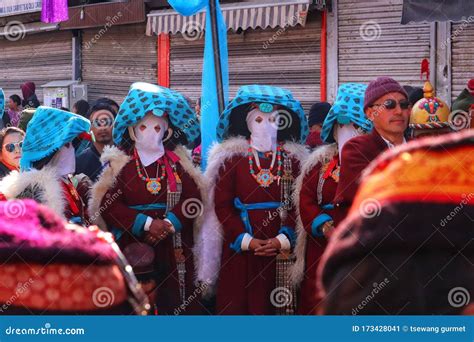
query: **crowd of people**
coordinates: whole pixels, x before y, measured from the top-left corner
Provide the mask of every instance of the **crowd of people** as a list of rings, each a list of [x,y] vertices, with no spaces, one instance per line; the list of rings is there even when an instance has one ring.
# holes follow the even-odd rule
[[[147,83],[134,83],[120,105],[105,97],[90,104],[82,99],[70,110],[40,106],[32,81],[21,85],[23,100],[17,95],[10,96],[3,118],[5,127],[0,133],[1,152],[0,167],[0,254],[9,282],[0,282],[0,303],[8,303],[14,313],[128,313],[170,315],[189,314],[247,315],[336,314],[466,314],[474,312],[472,301],[453,306],[451,289],[463,288],[474,300],[474,252],[472,222],[474,215],[474,135],[472,115],[474,111],[474,78],[454,102],[452,109],[436,95],[429,81],[421,88],[404,87],[390,77],[379,77],[368,84],[348,83],[340,85],[334,103],[317,102],[306,115],[300,102],[286,89],[265,85],[243,85],[221,114],[216,125],[217,142],[207,151],[200,147],[200,100],[196,104],[175,90]],[[18,295],[19,274],[30,274],[31,286]],[[112,300],[105,305],[96,301],[97,290],[106,288]],[[207,168],[202,172],[199,166],[202,157],[207,157]],[[11,206],[20,207],[21,215],[11,215]],[[6,104],[0,88],[0,109]],[[37,273],[29,265],[43,265]]]

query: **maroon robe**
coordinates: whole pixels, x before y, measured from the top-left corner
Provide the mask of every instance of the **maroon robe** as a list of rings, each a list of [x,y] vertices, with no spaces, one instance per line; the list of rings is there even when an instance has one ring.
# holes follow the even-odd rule
[[[229,247],[242,234],[246,232],[238,210],[234,206],[234,200],[237,196],[244,204],[266,202],[281,202],[281,186],[275,181],[267,188],[260,187],[249,171],[249,163],[246,156],[236,156],[225,161],[220,169],[215,190],[215,211],[218,218],[223,227],[223,242],[221,264],[217,292],[217,314],[250,315],[274,315],[276,307],[271,304],[271,292],[275,289],[276,279],[276,257],[255,256],[252,251],[245,251],[237,252]],[[276,209],[267,210],[248,210],[254,238],[263,239],[270,239],[278,236],[281,226],[281,220]],[[289,211],[284,225],[295,229],[295,208]],[[299,172],[299,164],[295,159],[291,159],[293,176],[295,179]],[[269,168],[272,159],[260,157],[261,168]],[[272,171],[276,175],[276,166]],[[258,173],[257,166],[253,169]]]
[[[312,231],[312,223],[315,218],[324,213],[332,217],[334,216],[334,210],[324,210],[318,203],[318,197],[317,192],[322,164],[318,163],[304,178],[301,190],[299,196],[299,212],[303,226],[307,234],[306,243],[305,266],[305,272],[303,280],[301,284],[299,307],[298,312],[305,315],[312,314],[316,314],[318,305],[322,299],[318,295],[316,282],[317,278],[317,268],[321,257],[327,244],[326,236],[315,236]],[[334,203],[333,202],[337,186],[337,182],[329,175],[325,180],[322,187],[322,205]]]
[[[186,268],[186,298],[192,298],[184,309],[180,308],[181,303],[178,278],[172,234],[157,244],[155,248],[155,269],[158,274],[156,279],[157,287],[157,302],[158,314],[172,314],[178,313],[194,314],[201,313],[201,307],[196,290],[193,284],[195,277],[193,254],[192,249],[194,245],[193,232],[193,214],[186,214],[183,202],[189,199],[195,199],[195,203],[202,200],[198,187],[194,181],[177,162],[177,172],[182,181],[182,193],[179,201],[171,211],[178,219],[182,225],[181,235]],[[157,203],[166,204],[166,191],[167,177],[161,180],[162,188],[158,195],[154,195],[147,191],[145,181],[138,177],[135,162],[132,158],[124,167],[118,176],[114,187],[110,188],[102,199],[101,208],[105,208],[102,215],[109,228],[120,229],[123,233],[118,242],[122,249],[134,242],[143,242],[143,235],[137,236],[132,233],[132,228],[138,214],[142,213],[153,218],[164,219],[165,209],[141,211],[129,208],[129,206]],[[155,177],[157,169],[157,162],[145,167],[149,176]],[[113,197],[118,199],[112,201]]]
[[[341,155],[341,167],[340,178],[335,197],[335,202],[337,207],[335,211],[334,222],[336,226],[346,217],[358,188],[362,171],[379,155],[388,148],[387,144],[374,128],[370,134],[357,136],[349,140],[343,147]]]
[[[66,203],[65,212],[65,217],[69,220],[74,217],[81,217],[83,224],[87,225],[88,220],[87,209],[87,205],[89,194],[89,190],[91,183],[87,176],[79,175],[81,176],[75,176],[78,182],[76,188],[69,180],[67,185],[63,182],[61,184]]]

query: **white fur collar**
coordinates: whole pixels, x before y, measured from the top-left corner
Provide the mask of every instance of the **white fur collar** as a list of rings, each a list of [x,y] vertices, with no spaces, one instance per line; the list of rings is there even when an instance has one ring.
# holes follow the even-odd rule
[[[214,144],[210,150],[207,169],[203,175],[208,183],[208,190],[205,205],[204,223],[199,237],[200,259],[200,264],[197,265],[198,275],[198,280],[207,283],[211,289],[215,286],[219,272],[223,238],[223,234],[222,227],[214,211],[214,189],[220,167],[224,164],[226,160],[238,155],[246,156],[248,149],[248,141],[241,137],[234,137],[227,140],[220,144]],[[295,157],[302,164],[308,155],[308,151],[306,146],[290,142],[287,142],[284,146],[284,150],[291,156]]]
[[[296,245],[294,251],[296,258],[296,262],[290,269],[290,279],[295,284],[299,284],[302,280],[304,275],[307,234],[303,226],[299,210],[300,194],[304,179],[318,163],[325,163],[331,160],[338,153],[337,144],[323,145],[317,148],[312,152],[304,163],[301,170],[300,174],[296,179],[294,185],[293,198],[293,202],[296,208],[297,218],[297,225],[296,229],[297,237]]]
[[[105,147],[101,157],[101,162],[107,165],[102,172],[98,180],[93,186],[91,190],[91,195],[89,201],[89,217],[92,224],[97,224],[102,230],[107,230],[107,226],[101,215],[105,208],[101,207],[102,199],[108,190],[115,185],[116,180],[122,169],[132,158],[116,147]],[[177,146],[173,152],[180,158],[179,162],[184,171],[194,180],[200,191],[204,203],[207,193],[207,183],[203,177],[201,171],[192,164],[190,152],[182,146]],[[200,230],[202,226],[203,214],[194,220],[194,229],[193,233],[195,238],[195,246],[193,252],[195,265],[199,265],[200,261],[200,253],[201,249],[199,243]]]
[[[22,172],[14,171],[2,179],[0,183],[0,192],[8,199],[14,199],[21,195],[29,187],[37,197],[35,200],[51,209],[62,218],[65,219],[65,214],[66,200],[63,193],[60,180],[53,168],[46,167],[41,170],[37,170],[33,169],[29,171]]]

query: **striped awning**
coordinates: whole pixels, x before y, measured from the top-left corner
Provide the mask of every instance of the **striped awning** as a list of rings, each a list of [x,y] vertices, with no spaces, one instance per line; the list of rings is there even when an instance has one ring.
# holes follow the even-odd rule
[[[308,10],[311,0],[282,0],[280,1],[258,1],[225,4],[221,5],[223,16],[229,30],[237,31],[238,29],[245,30],[250,28],[254,29],[259,27],[263,29],[280,27],[284,28],[299,25],[305,26]],[[147,29],[146,34],[149,35],[164,33],[176,34],[177,33],[196,34],[203,31],[205,27],[205,12],[203,11],[189,17],[185,17],[172,10],[151,11],[148,15]]]

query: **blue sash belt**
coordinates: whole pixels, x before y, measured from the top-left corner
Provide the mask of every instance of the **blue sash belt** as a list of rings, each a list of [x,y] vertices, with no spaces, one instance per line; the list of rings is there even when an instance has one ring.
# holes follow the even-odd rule
[[[234,205],[240,212],[240,216],[244,224],[246,232],[253,236],[253,230],[249,218],[248,210],[259,210],[276,209],[281,206],[281,202],[265,202],[245,204],[241,202],[241,201],[237,196],[234,200]]]
[[[165,210],[167,207],[166,203],[152,203],[150,204],[137,205],[129,206],[130,209],[141,211],[159,210],[162,209]],[[139,219],[136,219],[133,227],[132,228],[132,233],[136,233],[140,232],[146,219],[146,216],[138,214],[140,215]],[[110,229],[116,240],[117,240],[122,236],[123,232],[122,230],[116,227],[113,227]]]

